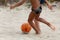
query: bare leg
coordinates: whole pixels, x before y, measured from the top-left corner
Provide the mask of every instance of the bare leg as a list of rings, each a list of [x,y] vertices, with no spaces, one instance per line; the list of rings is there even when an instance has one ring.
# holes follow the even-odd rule
[[[55,30],[55,25],[54,27],[51,23],[47,21],[42,18],[40,18],[40,21],[46,24],[53,30]]]
[[[34,18],[34,23],[36,27],[37,27],[41,34],[40,26],[39,28],[39,22],[35,19]]]
[[[29,16],[28,21],[29,23],[36,32],[36,34],[39,34],[40,32],[38,28],[34,25],[33,21],[35,17],[36,16],[34,12],[31,12]]]
[[[52,30],[55,30],[55,26],[54,26],[49,22],[42,18],[39,18],[38,21],[42,22],[49,26]]]
[[[44,19],[43,18],[39,18],[39,15],[41,14],[36,14],[33,12],[31,12],[29,16],[28,21],[29,23],[36,32],[36,34],[40,34],[40,32],[39,28],[36,27],[36,25],[34,25],[33,21],[34,19],[38,21],[42,22],[49,26],[52,30],[55,30],[55,26],[54,26],[50,23]]]

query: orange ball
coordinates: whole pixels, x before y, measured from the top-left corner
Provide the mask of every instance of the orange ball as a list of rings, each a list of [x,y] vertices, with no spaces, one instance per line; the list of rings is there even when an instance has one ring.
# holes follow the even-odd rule
[[[23,33],[29,33],[31,30],[31,25],[30,27],[29,23],[25,23],[21,25],[21,29]]]

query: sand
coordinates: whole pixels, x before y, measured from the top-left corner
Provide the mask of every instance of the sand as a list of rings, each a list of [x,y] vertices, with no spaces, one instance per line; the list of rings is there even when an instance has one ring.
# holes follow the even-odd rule
[[[55,10],[51,11],[46,7],[43,7],[43,10],[40,16],[41,17],[52,23],[52,24],[56,26],[56,30],[55,31],[51,30],[48,26],[42,23],[40,23],[41,33],[42,34],[36,35],[34,30],[32,29],[29,34],[23,34],[20,28],[22,24],[23,23],[27,22],[28,17],[31,10],[30,9],[30,8],[25,7],[27,6],[21,6],[11,10],[10,11],[9,7],[2,7],[1,5],[0,10],[0,40],[60,40],[60,8],[54,7],[54,9]]]

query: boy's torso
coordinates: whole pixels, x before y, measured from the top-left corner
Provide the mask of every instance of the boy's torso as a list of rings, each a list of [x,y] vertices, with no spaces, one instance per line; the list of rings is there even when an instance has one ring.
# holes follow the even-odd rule
[[[42,4],[46,1],[44,0],[30,0],[31,4],[34,9],[36,9],[42,5],[40,4]]]
[[[30,0],[31,4],[34,9],[38,9],[36,8],[40,7],[40,3],[39,0]]]

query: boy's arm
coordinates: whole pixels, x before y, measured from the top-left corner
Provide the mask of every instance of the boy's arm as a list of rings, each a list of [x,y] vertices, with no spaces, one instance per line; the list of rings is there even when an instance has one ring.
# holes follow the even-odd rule
[[[19,2],[15,4],[10,6],[10,9],[12,9],[19,6],[23,4],[26,0],[23,0],[19,1]]]
[[[45,1],[45,2],[48,6],[49,4],[47,0],[45,0]]]
[[[51,6],[47,0],[45,0],[46,3],[49,9],[52,10],[52,4]]]

